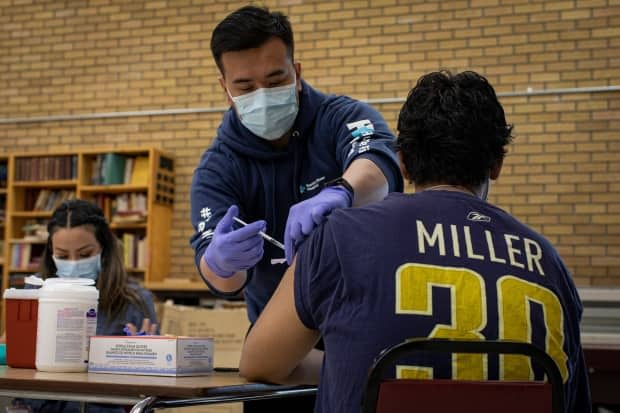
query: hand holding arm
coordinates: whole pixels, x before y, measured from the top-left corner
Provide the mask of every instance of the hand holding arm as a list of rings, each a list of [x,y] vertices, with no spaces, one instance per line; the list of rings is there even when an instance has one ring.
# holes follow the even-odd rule
[[[285,248],[285,255],[288,263],[290,264],[297,248],[310,233],[314,228],[325,220],[325,216],[335,209],[339,208],[343,208],[351,206],[353,196],[348,189],[343,186],[325,187],[316,195],[306,200],[293,205],[290,209],[286,225],[284,238]]]
[[[353,193],[343,186],[336,186],[324,188],[321,192],[313,197],[294,205],[290,210],[284,236],[286,262],[291,263],[297,249],[314,228],[324,221],[325,217],[334,209],[362,205],[383,199],[388,194],[388,185],[387,180],[380,168],[372,161],[364,158],[360,158],[352,162],[342,176],[353,189]]]

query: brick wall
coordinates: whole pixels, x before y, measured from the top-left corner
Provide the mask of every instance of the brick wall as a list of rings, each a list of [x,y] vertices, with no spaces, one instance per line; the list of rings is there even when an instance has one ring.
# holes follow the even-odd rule
[[[177,182],[173,229],[174,277],[196,277],[188,241],[192,231],[188,218],[190,177],[202,150],[209,145],[221,117],[221,112],[176,115],[120,117],[84,120],[53,120],[24,123],[6,122],[15,118],[186,108],[221,108],[226,104],[209,51],[210,30],[229,12],[246,3],[234,1],[164,0],[76,0],[70,1],[0,0],[0,120],[0,148],[1,152],[92,147],[155,145],[173,153],[177,163]],[[360,99],[403,98],[421,74],[441,68],[457,71],[471,69],[486,75],[499,93],[620,85],[620,4],[614,0],[566,1],[475,0],[467,1],[332,1],[274,0],[263,3],[290,15],[296,36],[296,58],[302,62],[303,78],[324,91],[347,94]],[[510,122],[514,123],[517,139],[505,163],[504,173],[492,190],[491,199],[546,235],[558,247],[580,285],[620,285],[620,91],[501,97]],[[394,128],[400,103],[375,104]]]

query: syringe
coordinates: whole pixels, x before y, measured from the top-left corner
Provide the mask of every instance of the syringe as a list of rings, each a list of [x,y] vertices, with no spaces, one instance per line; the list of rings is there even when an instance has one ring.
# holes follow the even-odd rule
[[[259,235],[265,239],[267,241],[271,243],[284,251],[285,250],[285,246],[280,242],[274,238],[262,231],[259,231]],[[248,224],[239,218],[237,217],[233,217],[234,220],[244,226],[247,226]]]

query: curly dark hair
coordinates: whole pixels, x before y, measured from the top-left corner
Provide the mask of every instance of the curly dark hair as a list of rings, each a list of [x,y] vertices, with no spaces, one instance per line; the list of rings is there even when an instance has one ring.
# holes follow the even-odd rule
[[[447,71],[428,73],[421,77],[410,92],[399,114],[397,148],[401,152],[405,168],[411,180],[417,185],[440,183],[470,187],[479,185],[486,180],[492,167],[502,160],[506,153],[506,147],[512,140],[512,126],[506,123],[504,111],[498,100],[494,90],[486,78],[472,71],[466,71],[453,75]]]
[[[293,61],[294,49],[294,40],[291,25],[286,15],[279,12],[270,12],[267,7],[245,6],[233,12],[223,19],[213,30],[210,44],[213,57],[220,71],[224,76],[224,71],[221,61],[222,54],[226,52],[243,50],[260,47],[272,37],[276,37],[282,40],[287,48],[289,56]]]

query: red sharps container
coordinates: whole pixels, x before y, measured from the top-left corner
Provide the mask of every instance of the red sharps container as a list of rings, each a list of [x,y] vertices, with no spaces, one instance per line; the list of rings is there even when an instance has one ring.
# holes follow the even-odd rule
[[[39,289],[19,289],[11,288],[4,291],[6,330],[6,355],[7,365],[19,368],[35,368],[37,332],[38,306]]]

